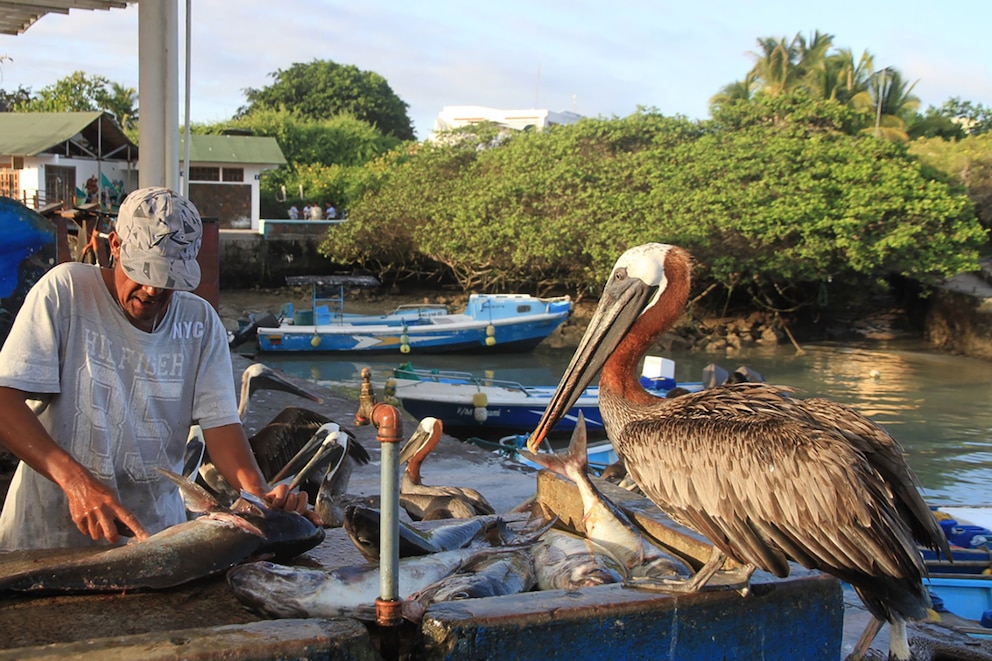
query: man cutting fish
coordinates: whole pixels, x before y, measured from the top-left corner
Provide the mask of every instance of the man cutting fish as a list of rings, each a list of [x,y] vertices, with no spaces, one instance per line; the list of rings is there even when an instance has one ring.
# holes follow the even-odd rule
[[[160,467],[180,472],[190,424],[200,424],[210,457],[230,484],[264,498],[273,507],[304,512],[307,507],[306,493],[290,493],[285,484],[271,489],[260,472],[239,419],[226,331],[210,304],[192,293],[201,278],[196,256],[202,240],[202,222],[194,204],[166,188],[146,188],[132,192],[121,206],[116,226],[109,239],[114,266],[109,269],[82,263],[61,264],[53,268],[31,289],[0,352],[0,444],[21,459],[0,515],[0,550],[67,547],[119,542],[120,523],[140,539],[187,519],[177,488],[152,469]]]

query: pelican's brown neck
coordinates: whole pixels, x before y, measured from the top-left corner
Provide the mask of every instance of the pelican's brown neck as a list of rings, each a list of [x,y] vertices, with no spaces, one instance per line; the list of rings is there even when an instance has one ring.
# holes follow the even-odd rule
[[[664,266],[667,285],[656,301],[645,309],[604,365],[600,381],[601,388],[620,393],[631,402],[655,402],[657,398],[647,393],[640,384],[638,364],[657,339],[674,325],[681,315],[687,302],[691,283],[691,260],[688,253],[680,248],[672,246],[666,256]]]
[[[418,485],[422,484],[421,471],[421,466],[423,462],[432,450],[436,447],[440,439],[441,433],[436,424],[431,434],[409,461],[406,468],[406,474],[413,483]]]

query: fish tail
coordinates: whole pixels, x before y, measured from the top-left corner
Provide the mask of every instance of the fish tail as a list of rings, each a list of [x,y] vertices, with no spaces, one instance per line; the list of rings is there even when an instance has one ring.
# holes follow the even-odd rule
[[[586,473],[588,468],[587,441],[587,434],[584,416],[580,410],[566,453],[561,454],[549,452],[545,453],[531,453],[525,450],[519,450],[520,455],[530,460],[557,474],[574,479],[573,475]]]
[[[404,619],[413,623],[419,623],[422,621],[426,608],[423,603],[419,600],[418,595],[413,595],[401,603],[401,614]]]

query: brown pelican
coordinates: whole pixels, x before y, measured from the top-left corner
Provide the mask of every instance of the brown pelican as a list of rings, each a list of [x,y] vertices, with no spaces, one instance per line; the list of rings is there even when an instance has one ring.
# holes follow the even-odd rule
[[[851,584],[875,618],[854,650],[863,655],[883,621],[891,622],[890,657],[910,659],[905,621],[924,618],[931,601],[921,581],[926,573],[916,542],[950,555],[945,537],[917,489],[917,482],[896,440],[869,419],[844,406],[821,399],[800,400],[787,389],[760,383],[737,383],[668,399],[653,398],[639,385],[637,364],[651,345],[680,316],[689,294],[691,256],[679,247],[649,243],[629,250],[617,260],[596,310],[552,400],[527,445],[532,453],[600,370],[600,407],[608,436],[635,482],[651,500],[677,521],[705,535],[715,545],[710,559],[682,589],[693,591],[702,588],[729,556],[743,565],[744,585],[756,566],[781,578],[789,574],[789,560],[833,575]]]
[[[264,477],[270,481],[284,477],[278,473],[295,457],[297,462],[294,467],[297,471],[304,465],[309,457],[300,458],[295,456],[306,446],[314,450],[319,446],[319,442],[307,446],[321,425],[332,422],[330,418],[311,410],[298,407],[286,407],[265,426],[249,438],[249,442]],[[320,398],[288,381],[268,366],[254,362],[242,372],[238,412],[241,419],[245,419],[252,396],[260,390],[274,390],[291,393],[318,403],[323,402]],[[198,471],[204,483],[219,495],[223,494],[229,497],[238,497],[236,493],[217,472],[207,454],[203,454],[202,461]],[[203,443],[202,432],[197,425],[193,425],[187,445],[187,461],[199,451],[198,446]],[[320,483],[320,474],[315,470],[312,479],[303,486],[313,500]]]
[[[400,505],[415,519],[426,520],[448,518],[466,518],[478,515],[494,514],[495,510],[487,500],[476,490],[466,487],[442,486],[429,486],[422,483],[420,469],[425,458],[438,445],[442,432],[442,422],[434,417],[427,417],[422,420],[401,451],[399,459],[400,463],[406,462],[407,466],[403,474],[400,491]]]
[[[368,464],[371,458],[366,450],[350,432],[342,429],[336,423],[330,422],[321,426],[307,445],[299,451],[296,457],[288,463],[280,473],[286,475],[295,475],[290,485],[291,489],[299,485],[307,491],[314,509],[325,527],[339,527],[343,525],[345,507],[355,503],[371,506],[378,506],[378,497],[355,496],[346,493],[352,471],[356,466]],[[307,459],[305,467],[297,468],[299,461]],[[277,475],[273,482],[279,480]]]

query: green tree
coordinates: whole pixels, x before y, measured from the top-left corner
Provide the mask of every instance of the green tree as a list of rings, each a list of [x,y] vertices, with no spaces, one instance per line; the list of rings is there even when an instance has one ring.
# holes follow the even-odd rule
[[[385,135],[366,122],[344,113],[324,120],[303,119],[286,110],[260,110],[229,121],[207,126],[201,125],[193,127],[194,132],[219,134],[234,129],[255,135],[275,138],[288,162],[286,166],[265,174],[261,181],[260,211],[266,217],[285,217],[286,209],[293,203],[300,207],[302,202],[331,202],[340,210],[347,209],[354,194],[352,180],[360,175],[361,165],[380,157],[402,143],[399,139]]]
[[[132,130],[136,128],[138,117],[135,105],[137,101],[137,93],[135,89],[111,82],[107,78],[97,75],[91,76],[82,71],[76,71],[70,75],[60,79],[53,84],[43,88],[28,98],[22,98],[13,104],[11,110],[21,112],[78,112],[105,111],[110,113],[123,129]]]
[[[815,99],[838,101],[860,111],[860,121],[851,123],[850,130],[866,132],[891,141],[905,142],[910,138],[906,127],[914,118],[920,100],[911,94],[914,84],[908,84],[897,69],[890,67],[874,73],[873,56],[866,50],[857,60],[850,49],[833,50],[834,36],[817,31],[808,39],[798,32],[792,39],[764,37],[758,39],[759,50],[754,52],[755,64],[744,81],[728,85],[710,100],[711,114],[719,112],[720,106],[737,101],[751,101],[762,95],[777,96],[802,91]]]
[[[992,131],[992,109],[954,96],[939,107],[930,106],[924,115],[917,114],[909,121],[910,137],[942,137],[946,139],[964,137],[964,135],[980,135]]]
[[[758,43],[761,52],[753,53],[756,61],[751,73],[759,82],[763,93],[774,96],[794,90],[801,87],[809,87],[823,69],[826,56],[833,42],[833,36],[816,31],[808,41],[800,32],[791,39],[759,38]]]
[[[125,86],[115,82],[111,82],[108,89],[107,87],[98,93],[95,99],[99,109],[108,111],[113,115],[120,126],[127,131],[137,130],[139,118],[137,108],[138,94],[135,88]]]
[[[905,142],[909,139],[906,120],[914,116],[919,105],[919,99],[911,93],[916,83],[908,84],[902,77],[898,70],[888,67],[873,74],[867,91],[857,95],[852,100],[852,105],[868,113],[874,112],[874,121],[872,126],[863,128],[863,132],[895,142]]]
[[[28,102],[31,97],[31,90],[21,85],[15,90],[9,92],[0,88],[0,112],[9,112],[19,105]]]
[[[408,105],[396,95],[382,76],[371,71],[363,71],[352,65],[343,65],[327,60],[315,60],[309,63],[295,63],[290,68],[269,74],[274,80],[272,85],[259,89],[247,88],[245,92],[248,104],[239,109],[237,116],[242,117],[263,109],[273,110],[286,109],[303,118],[325,120],[340,114],[347,114],[369,123],[385,134],[403,140],[415,139],[412,124],[407,113]]]
[[[921,138],[909,144],[909,151],[916,156],[927,166],[941,173],[952,184],[964,188],[968,196],[975,204],[977,216],[985,228],[992,229],[992,133],[983,133],[976,135],[968,135],[956,140],[948,140],[941,137]]]
[[[617,254],[628,246],[648,241],[674,242],[689,249],[699,261],[698,281],[777,310],[816,307],[825,287],[834,303],[848,294],[878,291],[892,274],[905,275],[926,284],[974,267],[986,234],[976,220],[972,203],[959,190],[898,145],[853,131],[864,124],[863,114],[836,101],[822,101],[800,91],[724,104],[710,122],[694,122],[643,111],[622,119],[587,120],[539,133],[519,133],[497,142],[476,128],[459,139],[397,152],[366,166],[367,182],[345,225],[332,230],[322,249],[335,263],[360,263],[378,273],[443,272],[469,290],[540,289],[563,282],[576,294],[597,291]]]

